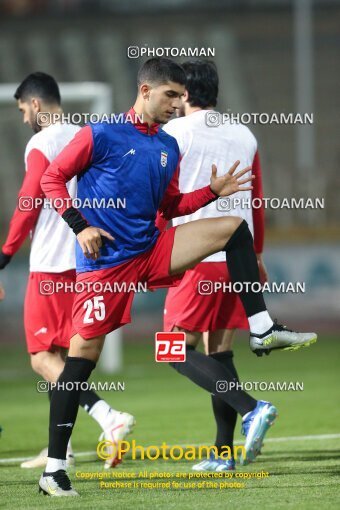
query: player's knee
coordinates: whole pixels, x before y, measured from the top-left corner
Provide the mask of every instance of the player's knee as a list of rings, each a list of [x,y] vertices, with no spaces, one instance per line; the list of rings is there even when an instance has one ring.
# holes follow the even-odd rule
[[[30,358],[31,360],[31,366],[34,372],[35,372],[39,375],[43,376],[44,368],[44,364],[43,353],[38,352],[40,353],[31,354]]]
[[[84,358],[95,363],[98,361],[102,350],[96,347],[92,347],[90,348],[85,348],[80,350],[80,357]]]
[[[241,220],[241,223],[237,227],[233,233],[229,238],[226,244],[222,249],[227,252],[238,246],[247,246],[251,249],[253,246],[253,238],[248,225],[245,220]]]
[[[80,334],[76,334],[75,336],[71,338],[69,352],[68,356],[73,357],[83,358],[92,361],[96,363],[98,360],[104,344],[105,335],[95,337],[91,339],[87,339],[83,338]]]
[[[225,218],[227,225],[226,230],[230,235],[234,233],[239,227],[244,220],[240,217],[234,216],[230,216],[232,217],[227,217]]]
[[[232,350],[233,341],[234,339],[235,329],[224,329],[222,330],[217,330],[213,332],[209,332],[208,349],[208,353],[209,355]]]
[[[97,345],[92,345],[86,342],[85,344],[75,346],[74,348],[70,349],[69,354],[69,356],[83,358],[89,360],[90,360],[96,363],[98,360],[100,356],[101,351],[101,347]]]
[[[221,250],[234,233],[240,226],[244,220],[240,217],[228,216],[230,217],[225,217],[217,219],[218,223],[216,225],[218,228],[215,229],[215,231],[218,235],[218,246]]]

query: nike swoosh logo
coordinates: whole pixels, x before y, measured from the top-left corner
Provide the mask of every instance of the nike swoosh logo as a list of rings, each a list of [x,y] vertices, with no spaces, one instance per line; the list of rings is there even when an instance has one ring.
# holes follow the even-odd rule
[[[53,495],[54,494],[57,492],[57,489],[52,489],[46,479],[46,483],[49,494]]]
[[[34,336],[36,336],[40,334],[46,334],[48,330],[47,329],[46,327],[42,327],[41,329],[34,333]]]
[[[73,425],[73,423],[66,423],[64,424],[57,424],[58,427],[64,426],[66,427],[70,427],[70,429]]]

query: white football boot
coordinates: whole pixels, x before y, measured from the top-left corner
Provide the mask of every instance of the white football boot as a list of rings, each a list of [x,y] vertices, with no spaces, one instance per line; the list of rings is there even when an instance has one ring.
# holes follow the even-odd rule
[[[122,458],[118,458],[118,442],[124,440],[128,434],[130,434],[136,422],[135,418],[131,415],[123,412],[115,413],[115,416],[112,420],[106,427],[104,431],[99,438],[99,441],[105,440],[109,441],[112,445],[106,447],[106,453],[109,458],[105,461],[104,468],[107,469],[115,467],[122,462]]]
[[[317,337],[316,333],[303,333],[295,332],[282,325],[278,324],[276,320],[275,320],[273,325],[266,333],[259,335],[250,332],[250,348],[257,356],[261,356],[264,354],[268,355],[273,350],[296,350],[302,347],[307,347],[316,342],[317,341]]]
[[[43,473],[40,478],[39,483],[39,493],[50,496],[54,497],[73,496],[79,496],[79,494],[72,488],[70,480],[65,470],[59,470],[52,473]]]

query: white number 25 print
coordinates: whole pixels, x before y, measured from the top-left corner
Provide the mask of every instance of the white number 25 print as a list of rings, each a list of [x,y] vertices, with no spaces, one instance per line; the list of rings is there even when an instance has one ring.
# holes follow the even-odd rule
[[[83,308],[86,310],[83,321],[86,325],[94,322],[94,317],[98,321],[104,320],[106,311],[105,310],[105,304],[103,301],[103,296],[97,296],[92,299],[89,299],[84,303]]]

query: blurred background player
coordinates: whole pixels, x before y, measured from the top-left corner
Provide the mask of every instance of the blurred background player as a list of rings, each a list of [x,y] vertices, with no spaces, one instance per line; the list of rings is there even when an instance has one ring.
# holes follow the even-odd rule
[[[209,178],[209,169],[214,162],[218,168],[228,167],[236,159],[240,159],[242,167],[251,166],[254,177],[253,190],[242,192],[242,198],[248,206],[244,207],[232,205],[239,194],[234,195],[216,207],[216,202],[208,205],[191,215],[184,216],[171,220],[174,226],[198,219],[228,215],[241,217],[246,220],[254,238],[254,246],[259,266],[261,281],[267,281],[267,274],[262,258],[264,234],[264,207],[251,209],[251,198],[263,198],[261,170],[256,140],[248,128],[240,124],[225,123],[214,127],[209,126],[209,114],[215,115],[214,108],[217,102],[219,80],[216,65],[212,62],[198,60],[182,64],[186,74],[186,89],[183,99],[183,105],[179,113],[180,118],[171,121],[162,128],[176,139],[180,149],[181,159],[179,179],[179,189],[184,192],[201,187]],[[210,282],[213,288],[215,282],[231,282],[223,251],[208,257],[194,268],[187,271],[179,285],[168,289],[164,310],[164,331],[185,331],[187,344],[195,349],[203,337],[203,333],[208,332],[204,339],[207,354],[224,365],[233,373],[235,382],[240,381],[233,362],[232,344],[236,329],[249,329],[248,322],[241,302],[237,294],[220,289],[211,293],[204,293],[204,285],[199,282]],[[212,395],[212,405],[217,427],[217,434],[215,444],[220,453],[223,446],[228,446],[233,449],[234,432],[237,416],[235,409],[220,399],[218,395]],[[235,468],[235,460],[216,459],[213,454],[211,459],[202,461],[192,468],[196,470],[226,470]],[[247,430],[247,415],[243,419],[245,433]],[[257,452],[262,445],[257,445]]]
[[[80,128],[74,125],[60,122],[62,112],[59,88],[53,77],[41,72],[29,74],[17,89],[14,96],[23,115],[23,121],[31,127],[35,133],[28,143],[25,152],[26,175],[18,195],[18,204],[11,220],[8,234],[0,254],[0,270],[4,268],[19,249],[30,232],[33,232],[30,256],[30,272],[24,306],[24,323],[27,346],[33,370],[49,382],[56,382],[63,369],[70,338],[72,309],[74,294],[69,288],[75,281],[75,236],[51,206],[43,207],[44,194],[40,186],[40,180],[45,170],[53,160],[70,141]],[[124,438],[134,425],[134,419],[131,415],[114,410],[92,390],[81,391],[80,404],[100,425],[106,438],[113,442]],[[47,463],[47,447],[35,459],[23,463],[22,467],[28,468],[42,466]],[[71,197],[76,197],[77,179],[72,179],[67,186]],[[53,286],[61,283],[68,285],[68,289],[53,293]],[[70,442],[67,454],[68,465],[75,463]],[[115,466],[118,461],[114,456],[104,464],[106,468]]]

